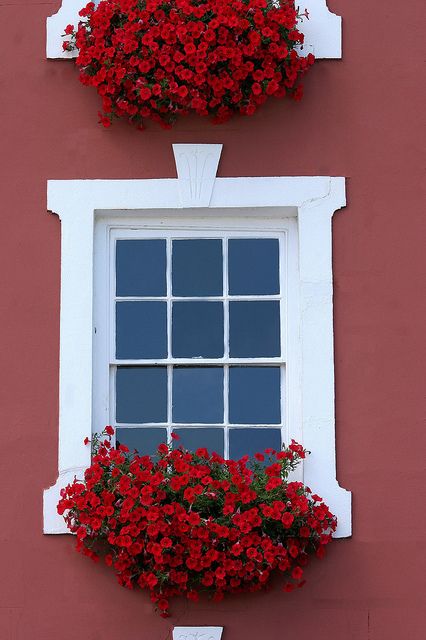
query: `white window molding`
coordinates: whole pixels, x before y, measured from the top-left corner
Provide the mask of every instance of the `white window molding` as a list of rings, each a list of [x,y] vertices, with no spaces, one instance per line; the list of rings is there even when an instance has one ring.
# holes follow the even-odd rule
[[[172,631],[172,636],[173,640],[221,640],[222,632],[224,627],[212,627],[202,626],[200,627],[174,627]]]
[[[306,9],[309,15],[309,19],[304,18],[299,27],[305,36],[305,42],[301,51],[314,54],[316,58],[325,59],[337,59],[342,57],[341,36],[341,17],[331,12],[328,8],[326,0],[305,0],[299,3],[301,13]],[[58,12],[47,18],[47,37],[46,52],[47,58],[60,59],[67,59],[76,57],[76,52],[63,51],[62,46],[64,29],[69,24],[77,25],[79,20],[79,11],[87,3],[83,0],[63,0]]]
[[[263,177],[215,178],[216,162],[209,162],[204,173],[204,183],[210,185],[201,208],[197,189],[193,190],[193,197],[188,199],[187,185],[181,183],[182,175],[177,179],[115,180],[53,180],[48,182],[48,209],[60,216],[62,241],[61,263],[60,374],[58,481],[44,493],[44,533],[67,533],[65,524],[56,512],[60,489],[84,472],[90,463],[90,447],[83,444],[84,437],[91,435],[93,414],[93,318],[94,222],[98,215],[137,215],[149,211],[156,216],[196,215],[211,217],[236,214],[243,209],[246,216],[293,217],[297,222],[299,246],[299,281],[295,284],[300,302],[300,343],[294,346],[300,354],[300,381],[301,411],[290,431],[312,453],[304,463],[303,480],[325,499],[339,520],[337,538],[351,535],[351,494],[339,486],[336,479],[334,402],[334,365],[333,342],[331,227],[333,213],[345,205],[345,179],[337,177]],[[198,159],[208,153],[217,154],[216,145],[198,145]],[[175,156],[182,161],[185,148],[179,144],[175,149]],[[194,145],[188,145],[188,153],[193,155]]]

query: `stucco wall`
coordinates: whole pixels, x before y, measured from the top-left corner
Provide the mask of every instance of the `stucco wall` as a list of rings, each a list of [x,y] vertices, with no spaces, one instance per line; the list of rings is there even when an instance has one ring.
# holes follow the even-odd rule
[[[381,0],[368,4],[333,0],[329,6],[344,17],[344,60],[318,62],[306,79],[306,95],[302,104],[274,101],[264,106],[254,118],[238,119],[218,128],[196,118],[182,119],[174,129],[166,132],[152,125],[142,134],[119,122],[108,132],[97,125],[98,99],[94,92],[79,85],[72,62],[45,60],[45,20],[59,4],[12,0],[0,5],[2,223],[0,256],[1,366],[0,405],[2,432],[0,632],[1,640],[166,640],[172,624],[224,625],[224,640],[284,639],[421,640],[424,636],[424,531],[426,526],[424,445],[426,326],[424,215],[421,205],[422,151],[420,100],[421,21],[423,2],[412,0],[408,8],[396,0]],[[46,179],[171,177],[175,175],[171,142],[216,142],[225,143],[218,176],[255,175],[347,175],[348,208],[334,217],[336,393],[338,475],[343,486],[353,491],[353,538],[332,544],[327,560],[311,564],[304,589],[285,595],[277,587],[267,594],[231,598],[220,604],[174,602],[174,617],[165,621],[154,613],[146,595],[118,588],[109,569],[96,566],[74,552],[71,536],[42,536],[42,490],[56,480],[57,458],[60,222],[46,211]]]

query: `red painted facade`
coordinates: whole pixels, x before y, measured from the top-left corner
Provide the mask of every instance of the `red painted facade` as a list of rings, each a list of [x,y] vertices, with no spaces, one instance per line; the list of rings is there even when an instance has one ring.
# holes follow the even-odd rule
[[[421,28],[422,2],[411,0],[409,11],[396,0],[379,0],[368,5],[330,0],[330,8],[344,17],[342,61],[319,61],[306,78],[304,102],[269,101],[254,118],[236,119],[217,128],[196,117],[181,120],[171,132],[152,126],[142,134],[119,122],[107,131],[97,125],[98,98],[93,91],[80,87],[72,61],[45,60],[45,19],[58,9],[58,3],[12,2],[2,5],[1,48],[2,89],[0,126],[2,186],[1,278],[0,327],[2,336],[0,404],[2,431],[0,638],[4,640],[166,640],[172,625],[224,625],[224,640],[294,639],[420,640],[425,637],[424,575],[425,485],[424,373],[426,360],[424,274],[426,269],[425,216],[421,206],[422,159],[420,65],[423,32]],[[164,620],[154,612],[146,594],[120,589],[109,569],[95,565],[75,553],[71,536],[42,536],[42,490],[56,481],[57,465],[60,252],[60,221],[46,212],[46,183],[48,179],[174,177],[175,168],[171,146],[173,142],[224,143],[218,176],[330,175],[347,176],[348,207],[335,215],[333,227],[335,307],[336,422],[338,476],[342,486],[353,491],[353,538],[334,542],[325,561],[314,561],[308,570],[306,587],[291,594],[283,594],[277,586],[268,594],[230,598],[221,604],[173,602],[174,617]]]

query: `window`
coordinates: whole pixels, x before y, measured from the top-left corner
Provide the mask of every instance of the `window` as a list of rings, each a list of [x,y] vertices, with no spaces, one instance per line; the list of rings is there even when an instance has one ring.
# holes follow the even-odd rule
[[[207,222],[201,219],[162,220],[161,230],[157,221],[138,219],[139,228],[135,228],[135,220],[101,218],[96,223],[95,235],[101,236],[95,261],[96,283],[110,273],[109,285],[97,298],[95,309],[95,361],[104,362],[104,386],[95,384],[94,404],[101,404],[101,398],[109,398],[108,414],[101,412],[94,430],[101,430],[106,423],[115,424],[117,441],[141,452],[154,453],[159,443],[170,440],[172,430],[179,435],[181,444],[191,449],[205,447],[227,457],[237,458],[269,447],[279,449],[288,436],[286,355],[288,294],[287,289],[288,270],[295,278],[297,266],[297,232],[294,220],[271,221],[263,219],[246,219],[241,211],[239,216]]]
[[[346,203],[344,178],[301,177],[215,178],[222,145],[174,145],[178,179],[145,180],[57,180],[48,182],[48,208],[61,218],[61,284],[58,478],[44,493],[44,532],[67,533],[63,520],[55,513],[60,490],[76,476],[81,478],[90,461],[90,448],[82,443],[94,425],[110,424],[118,407],[120,437],[136,434],[137,429],[186,429],[214,437],[222,430],[224,448],[247,447],[247,433],[254,447],[259,432],[279,430],[285,442],[294,437],[313,453],[304,463],[299,477],[324,497],[339,520],[336,536],[345,537],[351,533],[351,494],[336,481],[331,234],[332,214]],[[150,407],[146,401],[132,408],[134,415],[120,417],[129,384],[128,375],[140,389],[147,389],[146,378],[156,379],[157,393],[164,399]],[[257,241],[258,254],[264,254],[261,241],[278,241],[279,293],[272,244],[260,271],[249,277],[250,268],[241,268],[247,243]],[[142,269],[155,262],[148,284],[135,280],[135,269],[125,269],[130,243],[146,242],[137,259]],[[193,304],[216,310],[205,315],[210,340],[204,344],[197,323],[192,334],[179,328],[194,323]],[[271,375],[271,380],[255,386],[272,395],[266,416],[265,406],[250,393],[255,375]],[[203,239],[204,256],[209,255],[209,270],[200,289],[201,270],[193,268]],[[132,318],[139,313],[138,325],[147,327],[129,342]],[[198,403],[186,403],[189,392],[195,395],[193,371],[197,371]],[[215,394],[215,402],[199,402],[203,393]],[[117,246],[125,249],[115,269]],[[218,273],[222,248],[222,291]],[[223,385],[223,422],[219,389]],[[272,329],[267,337],[261,335],[265,325]],[[139,311],[150,302],[150,315]],[[115,328],[117,305],[121,327]],[[281,396],[277,405],[278,370]],[[207,405],[209,414],[196,413]]]

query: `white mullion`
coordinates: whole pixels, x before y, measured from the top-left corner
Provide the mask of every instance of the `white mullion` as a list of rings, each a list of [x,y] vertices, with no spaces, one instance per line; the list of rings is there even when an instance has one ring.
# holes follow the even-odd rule
[[[168,360],[170,360],[172,356],[172,304],[171,300],[172,292],[172,242],[171,238],[167,238],[166,243],[166,289],[167,297],[166,295],[167,307],[167,346]]]
[[[167,368],[167,424],[165,425],[167,429],[167,442],[171,442],[171,438],[172,426],[171,428],[172,420],[172,387],[173,369],[173,365],[168,365]]]
[[[109,316],[110,328],[108,345],[109,343],[109,351],[108,358],[109,364],[113,363],[116,359],[116,302],[116,239],[113,235],[110,240],[110,259],[109,263],[110,267],[109,290]]]
[[[224,380],[224,458],[228,460],[229,454],[229,368],[226,364],[223,368]]]
[[[109,378],[108,411],[110,423],[114,425],[114,434],[112,440],[112,445],[116,447],[116,388],[117,366],[112,364],[116,357],[116,304],[115,300],[116,292],[116,282],[117,278],[116,269],[116,237],[109,230],[108,246],[110,254],[108,262],[109,268],[109,274],[108,318],[107,323],[109,324],[108,331],[109,335],[108,344],[109,353],[107,355],[107,359],[109,371]]]
[[[172,238],[168,237],[166,240],[166,257],[167,309],[167,344],[168,362],[170,362],[172,355],[172,271]],[[167,365],[167,442],[171,443],[171,438],[172,408],[172,393],[173,371],[173,366],[170,364]]]
[[[229,360],[229,286],[228,263],[228,235],[225,235],[222,240],[223,252],[223,271],[224,321],[224,357]],[[224,425],[223,429],[224,447],[224,458],[229,459],[229,366],[225,364],[223,368],[224,390]]]
[[[288,234],[286,231],[279,239],[279,272],[280,294],[280,336],[282,364],[280,368],[280,399],[281,421],[281,444],[288,443],[287,396],[286,392],[287,386],[287,372],[284,360],[287,356],[288,351],[287,344],[287,305],[288,289],[287,284],[288,262]]]
[[[186,366],[186,365],[213,366],[222,366],[226,365],[247,366],[253,365],[260,366],[271,366],[275,365],[279,366],[286,361],[282,358],[279,357],[275,358],[248,358],[244,359],[232,358],[212,359],[214,358],[186,358],[154,359],[113,359],[110,365],[123,366],[155,366],[159,365],[166,366],[170,364]]]
[[[286,409],[287,402],[286,393],[286,368],[284,364],[280,368],[280,397],[281,425],[281,444],[288,444],[288,427],[286,417],[287,414]]]
[[[248,301],[246,302],[255,301],[280,300],[281,296],[278,294],[271,294],[259,296],[258,294],[246,295],[232,295],[232,301]],[[152,301],[167,301],[167,296],[116,296],[115,300],[119,302],[126,301],[132,302],[145,301],[149,302]],[[173,301],[182,301],[186,302],[197,301],[223,301],[226,296],[173,296]]]

